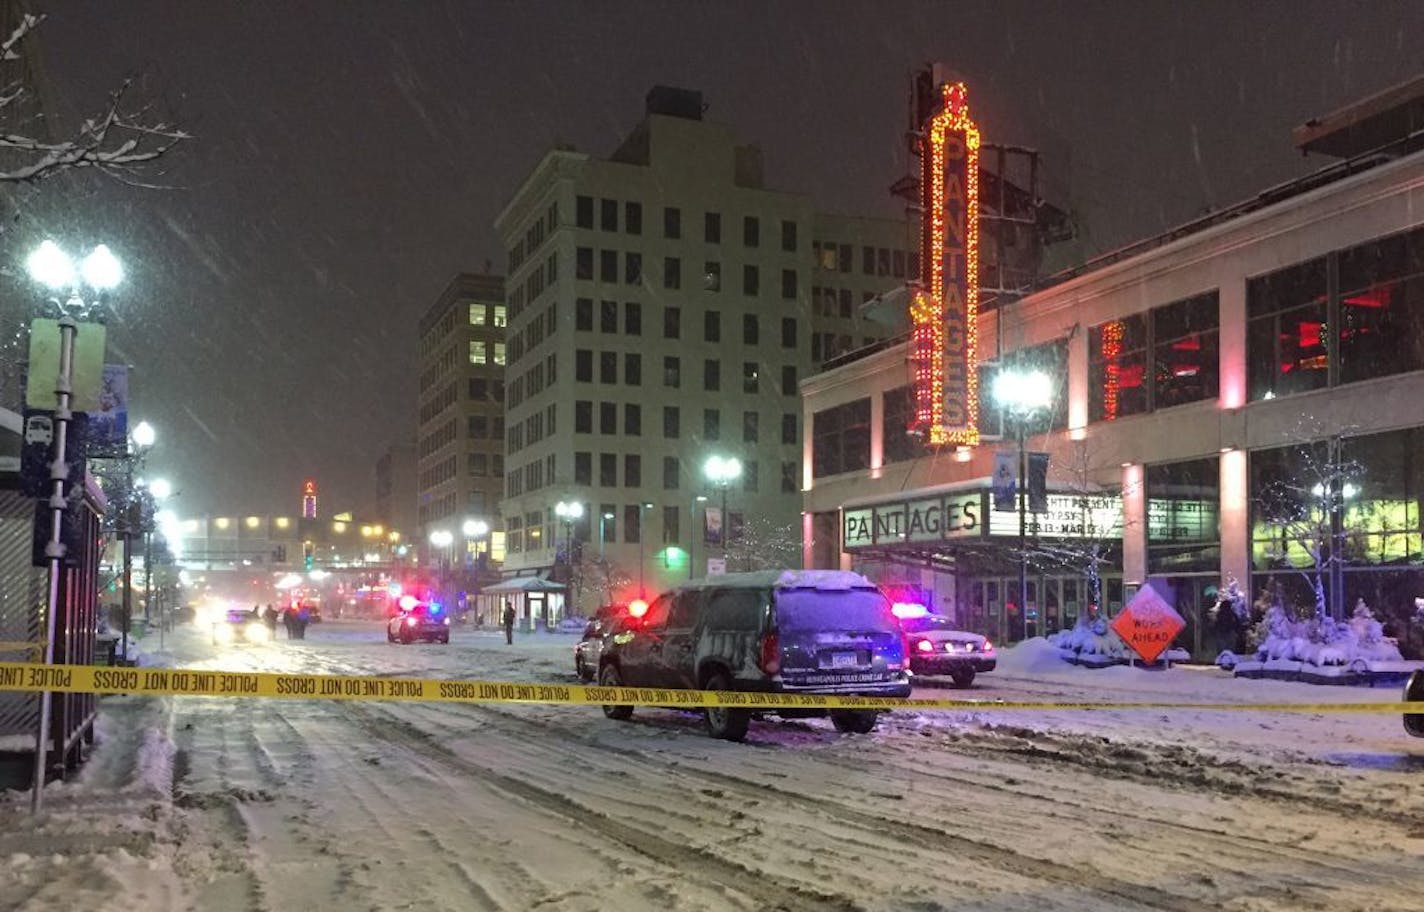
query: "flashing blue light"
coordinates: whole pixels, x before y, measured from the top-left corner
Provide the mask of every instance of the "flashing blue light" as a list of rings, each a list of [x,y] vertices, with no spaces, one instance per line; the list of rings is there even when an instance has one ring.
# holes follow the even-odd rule
[[[441,605],[436,602],[431,602],[429,609],[431,614],[439,614],[441,610]]]
[[[387,590],[388,594],[392,597],[399,597],[402,593],[402,585],[394,582],[388,585]]]

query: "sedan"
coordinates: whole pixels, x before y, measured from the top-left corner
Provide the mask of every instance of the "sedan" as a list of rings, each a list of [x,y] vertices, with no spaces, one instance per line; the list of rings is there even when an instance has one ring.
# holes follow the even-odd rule
[[[977,673],[992,671],[996,667],[997,659],[993,644],[982,635],[956,629],[950,619],[927,613],[897,613],[909,643],[911,669],[913,673],[926,676],[949,675],[958,687],[966,688],[971,685]]]
[[[401,612],[387,622],[387,642],[409,644],[418,640],[448,644],[450,636],[450,618],[438,602],[418,602],[413,597],[407,596],[402,599]]]

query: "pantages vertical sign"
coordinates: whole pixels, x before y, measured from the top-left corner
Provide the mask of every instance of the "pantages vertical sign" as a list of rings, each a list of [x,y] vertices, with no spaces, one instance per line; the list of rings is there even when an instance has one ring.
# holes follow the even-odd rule
[[[966,87],[962,82],[938,86],[938,110],[918,125],[921,163],[920,200],[922,208],[921,249],[922,274],[908,306],[912,329],[910,349],[913,364],[915,407],[912,430],[922,434],[930,445],[978,444],[977,335],[979,223],[978,214],[978,154],[981,136],[969,115]]]

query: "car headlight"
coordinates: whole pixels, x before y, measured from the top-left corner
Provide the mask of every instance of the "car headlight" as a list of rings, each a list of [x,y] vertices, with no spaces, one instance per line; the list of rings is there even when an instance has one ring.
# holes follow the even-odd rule
[[[234,637],[234,632],[231,625],[225,624],[218,624],[214,626],[213,639],[220,643],[229,643],[233,641]]]
[[[247,625],[245,632],[246,639],[251,642],[266,642],[269,637],[269,632],[265,624],[258,622],[252,622]]]
[[[451,618],[447,617],[443,619],[443,623],[446,627],[450,625],[450,619]]]

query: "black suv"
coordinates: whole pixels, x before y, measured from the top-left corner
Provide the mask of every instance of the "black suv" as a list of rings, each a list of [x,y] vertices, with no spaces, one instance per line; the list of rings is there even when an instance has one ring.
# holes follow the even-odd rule
[[[627,686],[759,692],[819,693],[903,697],[910,693],[905,637],[887,599],[873,584],[859,575],[837,571],[768,571],[718,576],[687,584],[655,599],[641,618],[625,617],[617,631],[606,639],[599,662],[599,684],[608,687]],[[735,741],[744,739],[752,715],[774,712],[783,716],[826,715],[820,710],[744,710],[722,707],[705,709],[706,726],[713,736]],[[864,734],[874,729],[878,713],[873,710],[839,710],[828,713],[837,730]],[[603,709],[608,718],[628,719],[634,707],[608,704]]]

